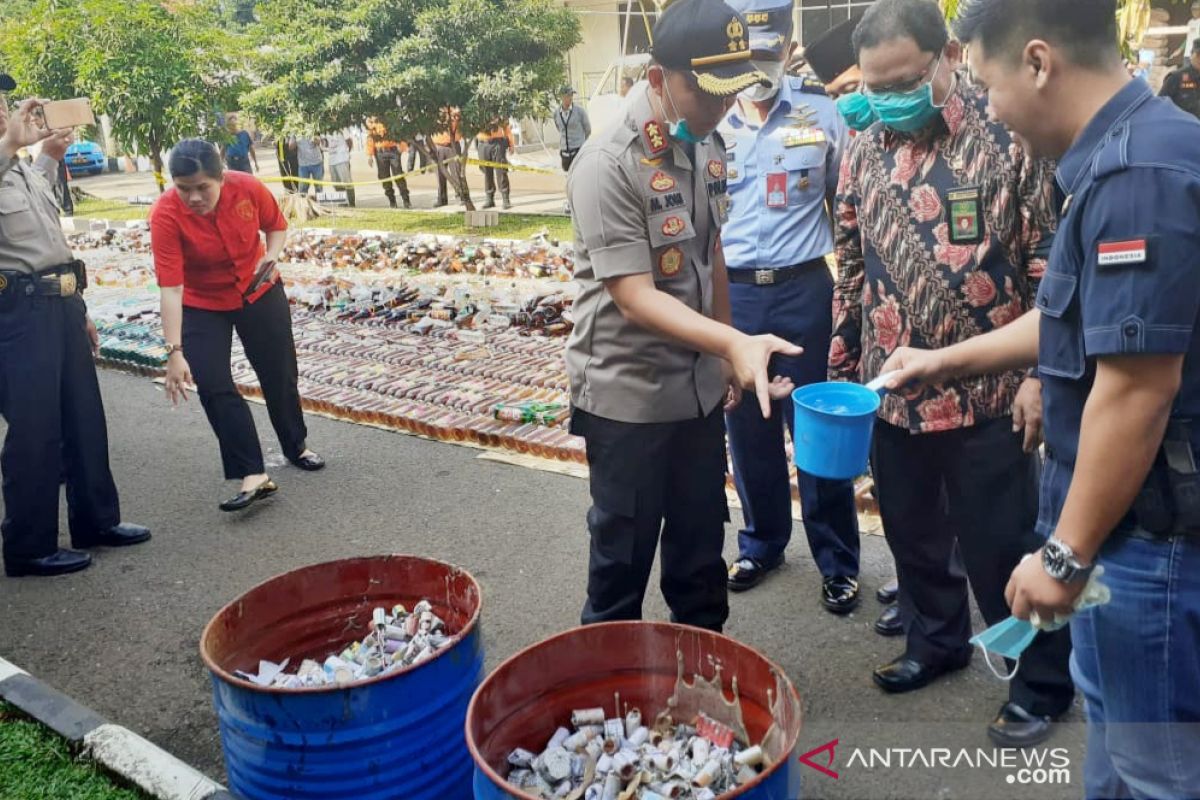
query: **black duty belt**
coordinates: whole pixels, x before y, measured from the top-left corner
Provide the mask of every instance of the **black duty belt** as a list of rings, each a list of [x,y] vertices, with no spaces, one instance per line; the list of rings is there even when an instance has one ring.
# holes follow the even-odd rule
[[[727,273],[731,283],[745,284],[763,286],[770,286],[789,281],[809,272],[815,268],[827,268],[827,264],[824,258],[817,258],[789,267],[770,269],[742,269],[728,268]]]
[[[16,293],[31,296],[70,297],[80,293],[86,286],[86,270],[81,260],[53,267],[34,274],[12,271],[0,270],[0,294]]]

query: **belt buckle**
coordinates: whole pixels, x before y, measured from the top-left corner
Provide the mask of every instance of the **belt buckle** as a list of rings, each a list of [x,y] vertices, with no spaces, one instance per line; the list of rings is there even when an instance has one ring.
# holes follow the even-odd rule
[[[768,269],[759,269],[754,271],[754,279],[755,285],[771,285],[775,283],[775,279],[774,270]]]
[[[59,276],[59,293],[61,297],[69,297],[75,295],[77,288],[77,279],[74,273],[66,273]]]

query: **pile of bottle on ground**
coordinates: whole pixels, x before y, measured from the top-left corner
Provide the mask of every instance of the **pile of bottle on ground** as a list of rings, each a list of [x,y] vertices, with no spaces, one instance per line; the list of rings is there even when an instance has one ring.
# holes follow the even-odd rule
[[[444,621],[433,613],[432,605],[426,600],[420,600],[410,612],[402,605],[393,606],[390,614],[384,607],[373,609],[371,632],[363,639],[354,641],[320,661],[305,658],[293,674],[286,671],[291,658],[279,663],[260,661],[257,674],[237,670],[237,675],[258,685],[292,689],[347,685],[422,663],[448,644],[452,637],[446,630]]]
[[[675,723],[664,713],[648,726],[637,709],[627,711],[625,718],[606,718],[604,708],[575,710],[572,714],[571,728],[559,727],[540,754],[516,748],[507,758],[510,769],[507,779],[511,785],[540,798],[572,800],[665,800],[672,798],[711,800],[755,779],[768,764],[762,748],[736,741],[732,729],[702,714],[691,724]]]

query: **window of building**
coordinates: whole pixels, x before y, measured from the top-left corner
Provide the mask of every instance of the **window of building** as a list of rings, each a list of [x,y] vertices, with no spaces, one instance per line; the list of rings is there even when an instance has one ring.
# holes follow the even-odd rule
[[[861,14],[874,0],[800,0],[800,32],[802,44],[806,45],[834,26],[849,19],[852,12]]]

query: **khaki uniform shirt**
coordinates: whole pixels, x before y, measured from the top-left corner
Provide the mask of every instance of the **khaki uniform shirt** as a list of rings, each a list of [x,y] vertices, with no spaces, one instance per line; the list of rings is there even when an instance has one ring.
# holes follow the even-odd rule
[[[0,269],[32,274],[72,261],[74,256],[62,230],[50,178],[57,180],[58,162],[46,156],[40,156],[32,167],[16,159],[0,160]]]
[[[659,336],[626,320],[606,289],[604,280],[642,273],[652,275],[657,288],[707,316],[712,316],[712,267],[720,225],[728,213],[723,145],[716,136],[696,146],[694,167],[682,145],[669,140],[666,124],[656,118],[646,93],[630,102],[625,120],[588,142],[577,156],[567,182],[575,234],[576,279],[581,288],[574,304],[575,327],[568,341],[566,358],[573,406],[606,419],[635,423],[671,422],[697,418],[712,411],[724,396],[720,359]]]

